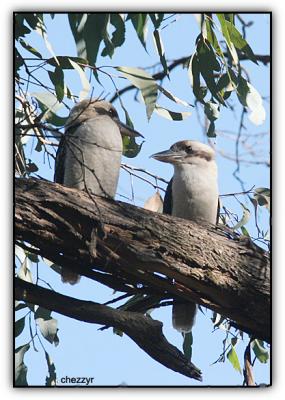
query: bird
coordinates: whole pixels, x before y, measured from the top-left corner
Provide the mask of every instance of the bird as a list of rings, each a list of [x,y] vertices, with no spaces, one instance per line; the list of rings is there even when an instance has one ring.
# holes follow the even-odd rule
[[[190,140],[183,140],[173,144],[168,150],[153,154],[151,157],[159,161],[172,164],[174,168],[174,173],[172,178],[169,182],[165,194],[163,206],[163,213],[190,220],[200,223],[203,221],[216,224],[219,212],[218,170],[215,160],[215,152],[211,147],[198,141]],[[197,311],[197,305],[193,302],[189,302],[181,303],[174,299],[172,311],[172,324],[175,329],[183,333],[191,332],[194,324]]]
[[[122,136],[137,137],[144,137],[141,134],[129,126],[121,122],[117,112],[113,105],[107,101],[95,99],[85,99],[76,104],[71,110],[65,125],[65,132],[60,141],[56,155],[55,164],[54,182],[59,183],[68,187],[86,191],[91,194],[109,198],[114,198],[116,193],[123,149]],[[62,268],[62,281],[74,284],[79,281],[80,276],[66,269]]]

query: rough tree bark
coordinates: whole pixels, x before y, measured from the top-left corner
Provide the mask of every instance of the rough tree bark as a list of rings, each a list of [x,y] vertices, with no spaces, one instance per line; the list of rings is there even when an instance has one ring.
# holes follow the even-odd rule
[[[56,263],[118,290],[128,293],[143,293],[147,295],[135,311],[144,311],[160,299],[178,298],[186,300],[192,300],[229,318],[234,326],[260,339],[270,342],[270,260],[268,254],[247,239],[239,237],[228,228],[197,224],[181,219],[155,213],[124,203],[100,198],[50,182],[31,179],[17,179],[15,190],[15,240],[25,246],[29,243],[38,249],[37,253]],[[118,314],[112,314],[114,319],[97,322],[111,326],[116,326],[127,333],[138,345],[159,362],[185,375],[200,379],[200,371],[186,360],[180,352],[167,342],[159,328],[155,327],[170,357],[166,360],[159,360],[160,350],[149,347],[151,341],[138,336],[130,330],[130,315],[125,319],[129,322],[124,327]],[[18,280],[16,286],[16,297],[40,302],[43,288],[20,285]],[[55,301],[45,296],[45,307],[79,319],[86,320],[80,317],[80,306],[77,302],[78,314],[72,312],[72,307],[60,311]],[[135,319],[139,315],[145,319],[139,320],[147,326],[149,318],[134,312]],[[94,311],[88,317],[94,321]],[[174,362],[175,358],[181,362]]]

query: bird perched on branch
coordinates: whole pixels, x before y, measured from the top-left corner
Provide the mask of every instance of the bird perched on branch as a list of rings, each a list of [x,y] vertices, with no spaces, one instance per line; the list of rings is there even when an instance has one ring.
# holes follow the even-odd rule
[[[114,198],[117,189],[122,153],[123,149],[122,136],[127,136],[134,137],[142,135],[130,127],[120,121],[116,109],[108,102],[91,99],[87,99],[80,102],[73,107],[67,120],[65,127],[65,135],[62,136],[56,156],[55,167],[54,181],[69,187],[87,191],[89,193],[110,198]],[[71,271],[62,268],[62,281],[74,284],[79,280],[79,276]]]
[[[172,164],[174,168],[174,174],[167,187],[163,207],[163,212],[178,217],[195,221],[205,221],[213,224],[217,223],[218,207],[218,197],[217,166],[215,160],[215,154],[213,149],[207,145],[197,141],[187,140],[176,142],[169,149],[152,155],[151,157],[160,161]],[[172,320],[174,328],[182,332],[190,332],[194,324],[197,311],[197,305],[192,302],[182,303],[175,300],[172,311]]]

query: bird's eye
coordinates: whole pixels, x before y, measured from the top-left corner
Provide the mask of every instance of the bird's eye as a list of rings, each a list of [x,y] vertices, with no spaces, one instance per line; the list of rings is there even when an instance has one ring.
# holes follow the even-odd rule
[[[111,117],[116,117],[118,115],[116,110],[113,108],[111,108],[108,112]]]
[[[186,148],[186,152],[189,154],[190,153],[192,153],[192,147],[191,146],[187,146]]]

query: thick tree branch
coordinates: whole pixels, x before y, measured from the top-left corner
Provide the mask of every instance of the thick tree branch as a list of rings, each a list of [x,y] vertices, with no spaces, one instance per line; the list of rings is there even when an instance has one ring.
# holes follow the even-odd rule
[[[185,220],[144,210],[126,203],[112,201],[96,197],[92,198],[85,193],[45,181],[40,181],[33,179],[16,179],[16,187],[15,234],[18,241],[28,242],[39,249],[40,254],[60,265],[87,276],[99,271],[118,280],[124,286],[146,293],[155,293],[163,298],[175,297],[187,300],[193,300],[231,319],[237,327],[258,338],[270,341],[270,263],[268,254],[248,240],[234,235],[231,230],[207,225],[196,224]]]
[[[175,347],[168,342],[162,332],[162,323],[151,318],[135,312],[120,311],[104,305],[95,302],[79,300],[32,284],[15,277],[15,296],[17,300],[22,300],[26,302],[39,305],[47,309],[81,321],[99,324],[106,324],[124,332],[140,347],[155,360],[167,367],[188,377],[198,380],[202,380],[201,375],[201,371],[185,358],[183,354]]]

